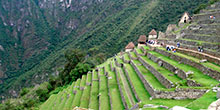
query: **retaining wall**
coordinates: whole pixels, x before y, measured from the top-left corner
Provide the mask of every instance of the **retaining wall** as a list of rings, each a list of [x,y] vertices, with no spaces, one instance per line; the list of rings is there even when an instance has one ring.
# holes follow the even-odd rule
[[[213,79],[220,80],[220,72],[218,72],[202,65],[203,64],[197,63],[186,58],[181,57],[165,51],[160,49],[157,49],[156,47],[155,51],[166,56],[170,57],[170,58],[180,62],[180,63],[184,63],[185,64],[190,65],[198,69],[204,73],[205,74],[213,78]]]

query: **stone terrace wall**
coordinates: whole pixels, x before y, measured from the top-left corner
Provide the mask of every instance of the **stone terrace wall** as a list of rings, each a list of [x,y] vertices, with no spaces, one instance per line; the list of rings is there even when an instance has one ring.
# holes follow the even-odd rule
[[[185,72],[182,70],[176,67],[161,59],[157,57],[156,57],[150,53],[148,53],[147,56],[148,58],[154,61],[154,62],[159,64],[163,67],[176,74],[178,74],[176,75],[182,79],[186,79],[188,77],[186,73],[187,72]]]
[[[160,83],[166,87],[167,88],[171,88],[175,86],[173,83],[166,78],[153,67],[142,59],[143,58],[139,57],[139,61],[154,75],[160,82]]]
[[[156,47],[155,51],[159,53],[169,57],[175,60],[181,62],[179,63],[183,63],[189,65],[190,65],[198,69],[204,73],[205,74],[213,78],[213,79],[220,80],[220,72],[218,72],[202,65],[202,64],[194,62],[188,59],[181,57],[165,51],[160,49],[157,49]]]
[[[186,54],[197,57],[198,58],[206,59],[211,62],[213,62],[219,65],[220,65],[220,61],[210,57],[206,56],[205,56],[202,54],[192,52],[184,50],[178,49],[177,50],[177,51],[182,53]]]
[[[149,84],[147,80],[145,80],[145,79],[141,72],[134,63],[135,62],[131,61],[131,64],[135,70],[141,80],[144,84],[145,89],[146,89],[151,96],[154,97],[154,90],[153,86]]]
[[[124,55],[122,58],[123,62],[127,63],[131,63],[130,62],[129,60],[125,60]]]
[[[131,85],[131,88],[138,102],[141,101],[138,95],[137,94],[136,89],[135,91],[134,86],[130,79],[130,77],[129,77],[127,69],[126,69],[124,65],[123,68],[124,70],[130,85]]]
[[[129,57],[133,60],[137,60],[139,58],[131,57],[133,56],[129,53],[128,52]]]
[[[174,99],[178,100],[187,99],[196,99],[202,96],[207,90],[197,89],[184,89],[178,88],[180,89],[176,89],[175,91],[154,91],[156,92],[155,95],[156,93],[156,98],[169,99]]]
[[[120,74],[122,72],[120,71],[116,68],[114,69],[115,71],[116,77],[118,88],[119,86],[120,95],[124,106],[126,110],[129,110],[129,108],[125,100],[124,93],[123,95],[121,84],[120,86],[119,78],[117,74]]]
[[[137,56],[144,56],[145,54],[146,53],[140,54],[139,55],[136,49],[134,51]]]
[[[147,81],[146,80],[140,71],[137,67],[133,62],[132,60],[131,63],[131,64],[134,68],[142,82],[143,82],[146,89],[153,99],[154,98],[171,99],[175,99],[179,100],[186,99],[196,99],[202,96],[206,91],[207,90],[197,89],[183,89],[177,88],[176,90],[172,91],[163,91],[154,89],[152,85]]]

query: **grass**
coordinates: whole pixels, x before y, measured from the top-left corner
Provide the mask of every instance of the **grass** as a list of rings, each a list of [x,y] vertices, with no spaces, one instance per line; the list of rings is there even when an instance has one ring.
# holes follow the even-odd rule
[[[136,90],[137,94],[141,100],[141,103],[146,104],[164,105],[168,106],[169,107],[178,106],[176,105],[180,106],[184,106],[189,103],[193,101],[194,100],[188,99],[184,100],[180,100],[166,99],[157,99],[149,100],[150,96],[149,94],[144,87],[143,84],[135,72],[135,71],[131,65],[129,64],[125,64],[126,70],[127,68],[128,73],[133,85],[134,85],[134,89]]]
[[[120,56],[116,56],[116,61],[117,59],[118,63],[123,63],[122,59],[120,58],[118,57]]]
[[[69,97],[66,102],[64,108],[64,110],[71,110],[71,106],[74,98],[73,90],[74,88],[72,87],[74,87],[76,83],[72,83],[72,85],[70,86],[72,86],[69,91]]]
[[[133,85],[135,90],[136,90],[137,95],[139,96],[140,100],[145,101],[143,100],[148,100],[150,97],[149,93],[148,93],[140,79],[133,68],[130,64],[125,64],[125,68],[126,68],[128,73],[128,77],[129,77]]]
[[[150,50],[150,47],[146,46],[141,46],[146,50]]]
[[[99,110],[99,102],[98,98],[99,92],[99,87],[98,76],[96,71],[93,71],[92,75],[93,73],[92,77],[93,77],[92,85],[90,95],[89,108],[95,110]]]
[[[199,70],[196,68],[189,65],[183,64],[179,64],[179,62],[172,59],[168,57],[153,51],[148,52],[155,56],[163,60],[176,67],[186,72],[191,71],[194,73],[192,79],[201,84],[204,86],[209,86],[213,84],[216,85],[218,84],[218,80],[217,82],[216,80],[209,77],[210,76],[205,75]]]
[[[216,95],[216,93],[211,90],[198,99],[187,105],[186,107],[193,110],[206,109],[207,109],[209,105],[213,102],[217,100]]]
[[[110,109],[115,110],[123,110],[124,108],[121,98],[119,89],[117,84],[116,75],[115,73],[110,70],[110,65],[106,65],[105,67],[106,71],[108,71],[109,74],[107,75],[112,78],[110,79],[108,79],[108,87],[111,100],[112,104],[112,108]]]
[[[84,88],[83,93],[81,99],[80,107],[84,108],[88,108],[89,106],[90,93],[91,87],[90,85],[86,85],[85,90]],[[92,78],[92,74],[87,74],[86,84],[87,82],[87,84],[91,83]]]
[[[77,92],[75,96],[72,104],[72,108],[76,107],[77,105],[79,108],[80,104],[80,101],[83,91],[79,89],[82,87],[85,87],[86,81],[86,75],[83,75],[80,83],[80,88],[77,88]]]
[[[203,43],[210,44],[219,45],[220,43],[216,42],[209,42],[197,40],[189,39],[182,38],[179,40],[191,41],[191,42],[195,42],[199,45],[196,46],[200,45],[205,44]]]
[[[144,54],[142,50],[138,48],[134,49],[136,50],[137,54]]]
[[[162,67],[158,66],[158,64],[154,62],[145,56],[142,56],[141,58],[153,67],[160,73],[169,80],[174,83],[177,82],[181,81],[181,80],[178,76],[166,69]],[[173,74],[173,76],[170,76],[170,74]]]
[[[50,110],[53,105],[53,102],[56,100],[57,96],[58,95],[52,94],[47,101],[40,106],[40,110]]]
[[[110,106],[109,98],[108,94],[107,79],[104,74],[104,72],[102,68],[99,74],[100,74],[99,78],[100,76],[99,91],[99,102],[100,106],[99,104],[99,109],[104,110],[110,110],[111,107]]]
[[[64,108],[62,107],[64,107],[67,100],[67,91],[65,89],[62,97],[61,102],[58,107],[57,110],[60,110]]]
[[[130,58],[128,54],[129,53],[125,53],[124,55],[124,59],[128,61],[130,60]]]
[[[220,72],[220,65],[214,64],[214,63],[208,62],[208,61],[203,63],[200,63],[201,64],[207,67],[217,71]],[[176,52],[175,55],[177,55],[184,58],[186,58],[192,61],[199,63],[200,59],[187,55],[178,52]],[[172,53],[172,52],[171,52]],[[173,53],[174,54],[174,53]]]
[[[134,52],[130,52],[131,57],[137,58],[137,56]]]
[[[155,89],[160,90],[166,89],[158,80],[153,74],[142,65],[141,66],[137,64],[141,64],[142,63],[137,60],[134,60],[134,62],[139,70],[140,70],[145,79],[152,85]]]
[[[134,93],[133,93],[129,84],[124,74],[124,73],[121,68],[115,68],[120,72],[116,74],[118,78],[119,82],[119,83],[121,86],[122,92],[125,98],[125,100],[129,108],[130,108],[136,104],[137,102],[136,97],[135,99]]]

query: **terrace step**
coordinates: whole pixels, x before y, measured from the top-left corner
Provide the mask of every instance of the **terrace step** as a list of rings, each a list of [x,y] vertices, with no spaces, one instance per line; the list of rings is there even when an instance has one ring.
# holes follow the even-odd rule
[[[213,79],[220,80],[220,74],[219,69],[220,71],[220,66],[217,65],[212,63],[208,62],[199,63],[200,59],[199,59],[186,55],[176,52],[176,53],[171,52],[167,52],[165,49],[161,49],[155,48],[155,51],[166,56],[171,58],[179,62],[195,67],[201,71],[205,74],[213,78]]]
[[[201,35],[202,36],[203,35],[208,37],[213,36],[220,37],[218,36],[220,33],[220,31],[219,33],[220,27],[219,30],[218,29],[204,29],[200,28],[194,29],[196,28],[191,29],[193,28],[187,28],[189,29],[185,29],[180,32],[183,33],[190,35],[191,34],[192,35],[196,33],[197,35]]]
[[[211,9],[205,9],[200,11],[200,13],[203,13],[207,14],[215,12],[220,12],[220,6],[219,8]]]
[[[150,51],[148,54],[148,56],[152,57],[156,57],[159,58],[158,63],[161,61],[163,62],[162,65],[163,66],[171,70],[172,71],[176,71],[177,69],[177,74],[181,76],[183,76],[188,75],[186,74],[190,72],[194,73],[190,76],[192,77],[182,77],[184,78],[188,78],[187,80],[189,79],[195,81],[193,85],[190,85],[194,82],[190,83],[187,81],[188,86],[198,86],[200,85],[208,87],[212,85],[214,85],[218,84],[218,80],[217,82],[216,80],[209,77],[210,76],[205,75],[198,69],[189,65],[184,64],[180,64],[179,62],[172,59],[168,57],[153,51]],[[173,66],[170,66],[171,65]],[[180,72],[181,71],[183,72]],[[198,83],[195,83],[196,82]]]
[[[90,109],[97,110],[99,109],[99,101],[98,97],[99,93],[99,81],[97,71],[93,70],[92,75],[92,83],[90,95],[89,106]]]
[[[153,74],[154,74],[155,77],[159,80],[161,84],[165,86],[167,88],[172,88],[176,86],[181,80],[179,77],[170,71],[162,67],[161,67],[156,63],[151,60],[145,56],[141,57],[139,57],[139,61]]]
[[[214,24],[193,24],[189,26],[188,25],[188,29],[194,30],[198,30],[202,29],[206,30],[219,29],[220,28],[220,24],[216,23],[212,23]]]
[[[193,15],[193,21],[198,21],[209,20],[210,18],[210,16],[214,16],[215,18],[215,20],[220,20],[219,18],[220,16],[220,12],[212,12],[210,13],[202,13]]]
[[[194,40],[203,41],[211,43],[215,43],[215,44],[219,43],[220,45],[219,41],[220,43],[220,36],[214,35],[204,35],[200,34],[202,35],[198,34],[193,34],[193,32],[189,30],[185,31],[182,32],[187,33],[180,38],[185,39],[190,39]]]
[[[115,73],[111,71],[110,66],[108,63],[104,68],[104,70],[108,76],[108,81],[107,79],[108,87],[109,95],[111,107],[111,110],[123,110],[124,108],[121,98],[119,89],[117,83],[116,75]]]
[[[73,102],[72,108],[75,108],[77,105],[79,108],[80,104],[80,100],[84,89],[86,84],[86,75],[83,75],[80,83],[80,87],[76,89],[78,90],[74,91],[75,92],[76,92]]]
[[[117,69],[115,69],[117,81],[121,96],[121,98],[124,104],[126,110],[127,109],[132,108],[137,102],[137,101],[128,82],[125,75],[124,76],[124,71],[123,73],[122,68],[116,67],[115,68]]]
[[[126,75],[125,76],[127,77],[128,81],[131,86],[131,88],[138,102],[142,101],[147,100],[150,98],[150,95],[145,88],[143,83],[140,79],[138,75],[136,73],[133,67],[129,64],[125,64],[123,67],[124,70]]]
[[[104,69],[102,68],[100,68],[98,72],[99,82],[99,110],[110,110],[111,108],[110,103],[110,99],[108,93],[108,86],[107,79],[104,73]]]
[[[68,93],[69,93],[67,97],[68,97],[68,98],[65,104],[64,109],[67,110],[71,110],[72,103],[75,95],[74,96],[74,91],[75,87],[74,89],[75,85],[77,85],[77,82],[73,82],[70,89],[69,89]],[[78,82],[78,84],[79,84],[79,83]]]
[[[86,85],[83,91],[83,92],[80,103],[80,107],[83,108],[88,108],[89,104],[90,96],[91,85],[92,75],[91,73],[87,73],[86,81]]]
[[[216,57],[209,54],[199,52],[194,50],[181,48],[178,48],[177,51],[179,52],[188,54],[195,57],[200,58],[206,59],[211,62],[213,62],[219,65],[220,65],[220,57]]]

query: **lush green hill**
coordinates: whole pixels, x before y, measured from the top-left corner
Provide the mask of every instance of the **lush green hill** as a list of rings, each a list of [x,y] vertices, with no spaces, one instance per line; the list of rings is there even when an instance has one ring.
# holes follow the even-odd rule
[[[160,109],[166,109],[171,108],[174,106],[183,106],[192,109],[192,110],[205,109],[214,101],[217,100],[216,93],[212,91],[212,87],[218,85],[219,81],[210,77],[201,71],[200,67],[195,67],[188,64],[183,63],[179,64],[178,61],[170,58],[170,55],[175,55],[180,58],[184,55],[186,59],[191,61],[196,62],[189,57],[194,57],[180,52],[175,53],[171,52],[168,52],[163,48],[158,48],[154,51],[146,46],[140,49],[135,48],[134,52],[123,53],[109,59],[105,62],[97,67],[86,75],[82,76],[81,80],[79,79],[75,82],[74,82],[65,89],[56,94],[51,95],[49,99],[44,103],[40,106],[40,110],[60,109],[71,110],[76,107],[98,110],[98,109],[105,110],[109,109],[116,110],[120,110],[129,109],[133,107],[141,108],[145,110]],[[170,68],[173,66],[185,72],[192,71],[193,75],[185,79],[173,72]],[[165,78],[166,78],[174,84],[174,86],[170,88],[167,88],[165,83],[156,74],[157,72]],[[201,84],[201,86],[190,85],[187,80],[192,80],[196,83]],[[186,98],[184,98],[185,95],[178,93],[175,95],[170,95],[174,92],[181,91],[185,90]],[[159,61],[166,62],[172,66],[166,66],[164,62],[161,67],[159,66]],[[203,92],[199,96],[196,91],[210,90],[209,92]],[[165,90],[168,95],[165,94],[161,97],[159,93]],[[157,61],[149,55],[152,55],[160,60]],[[216,68],[220,69],[220,65],[215,64]],[[193,98],[190,96],[198,96],[197,98]],[[151,88],[157,93],[152,92]],[[142,55],[143,53],[147,53],[147,55]],[[190,93],[191,89],[194,91]],[[170,54],[164,54],[167,52]],[[193,58],[198,60],[198,58]]]
[[[0,93],[3,94],[10,90],[10,94],[17,96],[17,92],[23,87],[38,84],[48,79],[48,76],[57,69],[55,68],[63,65],[65,61],[63,53],[69,48],[79,48],[85,50],[92,50],[88,52],[88,54],[95,53],[104,53],[104,55],[109,57],[123,49],[124,46],[131,40],[136,41],[136,40],[140,34],[147,34],[153,27],[159,31],[164,31],[168,24],[177,22],[183,12],[187,11],[191,13],[199,4],[207,2],[209,0],[186,0],[182,1],[162,0],[127,0],[95,1],[97,0],[89,1],[76,1],[71,3],[70,7],[66,4],[64,4],[58,0],[54,0],[46,2],[42,0],[30,0],[30,2],[10,0],[5,1],[1,0],[0,5],[1,16],[0,23],[0,45],[4,47],[4,51],[0,51],[0,61],[1,59],[0,73],[8,77],[1,78],[3,82],[0,87]]]

